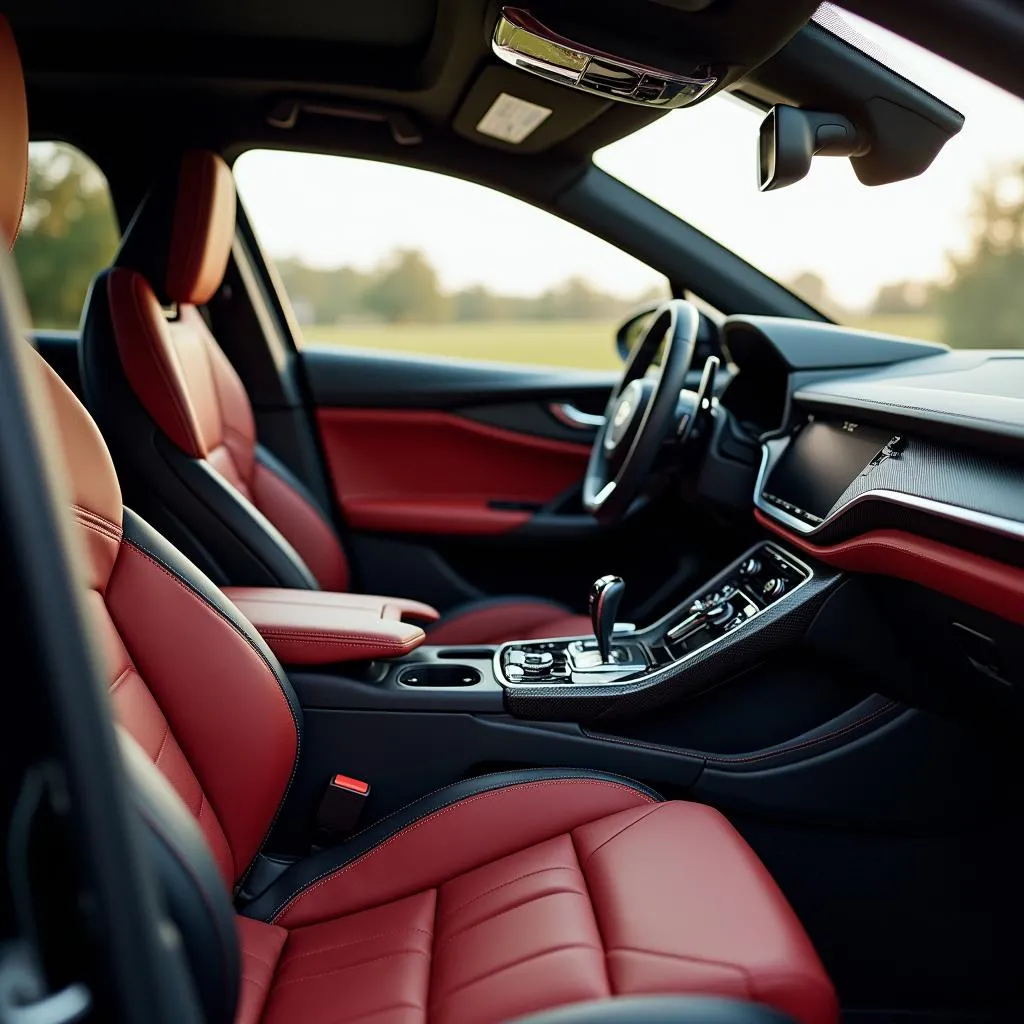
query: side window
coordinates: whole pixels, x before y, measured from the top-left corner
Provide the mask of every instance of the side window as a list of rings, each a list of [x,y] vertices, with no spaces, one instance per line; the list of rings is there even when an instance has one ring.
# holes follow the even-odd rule
[[[70,329],[77,328],[88,288],[93,276],[110,264],[119,241],[119,231],[106,180],[99,168],[78,149],[63,143],[37,142],[30,145],[30,171],[25,213],[13,252],[35,328]]]
[[[335,344],[441,356],[598,369],[619,367],[613,336],[618,323],[641,301],[670,295],[666,279],[616,247],[548,213],[493,190],[433,172],[358,159],[273,151],[252,151],[241,157],[234,168],[240,195],[265,251],[274,259],[308,345]]]

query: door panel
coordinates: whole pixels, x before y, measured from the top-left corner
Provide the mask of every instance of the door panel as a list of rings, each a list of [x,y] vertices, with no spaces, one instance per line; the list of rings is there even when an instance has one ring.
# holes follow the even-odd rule
[[[338,504],[351,528],[389,532],[436,534],[500,534],[527,524],[533,514],[582,479],[590,447],[503,429],[440,410],[356,409],[319,409],[317,420]]]
[[[347,542],[362,590],[419,598],[444,609],[467,600],[490,595],[533,594],[583,609],[589,584],[600,575],[617,571],[629,581],[623,616],[651,619],[665,602],[722,556],[723,535],[714,523],[671,500],[657,502],[613,528],[602,527],[581,508],[580,487],[595,429],[567,425],[550,406],[567,402],[583,413],[601,414],[616,376],[612,374],[402,356],[336,347],[300,351],[336,505],[347,528]]]

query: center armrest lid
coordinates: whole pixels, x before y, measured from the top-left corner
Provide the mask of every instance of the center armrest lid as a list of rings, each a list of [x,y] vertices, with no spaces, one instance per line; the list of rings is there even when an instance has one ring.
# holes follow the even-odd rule
[[[426,640],[421,626],[402,621],[403,614],[430,622],[438,619],[438,612],[428,605],[400,598],[280,588],[224,587],[223,592],[253,625],[282,662],[294,665],[322,664],[404,656]]]

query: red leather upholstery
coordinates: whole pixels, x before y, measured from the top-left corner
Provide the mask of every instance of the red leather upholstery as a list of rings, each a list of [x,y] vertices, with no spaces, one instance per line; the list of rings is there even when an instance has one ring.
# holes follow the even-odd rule
[[[432,809],[350,858],[344,845],[327,853],[336,865],[311,875],[301,861],[274,884],[286,890],[267,922],[239,923],[244,969],[238,1022],[331,1024],[373,1016],[393,1021],[498,1021],[546,1007],[616,994],[668,992],[726,994],[769,1003],[805,1024],[834,1024],[835,1000],[829,981],[787,903],[750,850],[717,812],[696,805],[661,803],[631,785],[604,778],[579,777],[505,784]],[[76,399],[38,356],[39,369],[57,409],[55,422],[68,458],[70,495],[83,536],[90,545],[99,522],[103,544],[91,551],[89,604],[108,657],[116,716],[168,778],[201,827],[227,886],[232,887],[257,852],[287,789],[298,754],[298,723],[273,664],[202,591],[203,584],[127,529],[103,446]]]
[[[298,749],[297,724],[273,668],[236,628],[166,566],[125,536],[119,487],[105,445],[86,411],[58,376],[40,357],[34,356],[54,410],[55,431],[63,451],[72,508],[88,555],[88,604],[109,665],[112,699],[119,721],[164,772],[200,824],[228,885],[240,878],[255,855],[289,783]],[[245,728],[237,728],[240,707],[245,709]]]
[[[924,537],[897,530],[876,530],[833,545],[823,546],[816,545],[792,533],[757,510],[756,516],[761,525],[784,537],[788,542],[821,561],[849,571],[891,576],[916,583],[1020,624],[1024,624],[1024,570]]]
[[[396,657],[409,653],[427,638],[421,626],[402,621],[404,612],[428,619],[437,619],[437,612],[432,608],[415,601],[314,591],[266,588],[227,588],[223,592],[257,629],[280,660],[289,665],[314,664]]]
[[[536,639],[588,635],[592,632],[591,622],[587,616],[573,615],[559,605],[532,599],[525,600],[511,598],[477,602],[446,616],[428,629],[429,643],[439,645],[458,645],[478,643],[500,643],[510,639]]]
[[[194,306],[179,306],[178,319],[168,322],[149,283],[138,271],[114,268],[107,277],[107,291],[118,354],[132,390],[165,435],[186,454],[203,461],[255,507],[282,533],[326,590],[346,590],[349,580],[347,560],[336,536],[324,518],[296,489],[256,460],[256,432],[251,406],[243,385]]]
[[[588,446],[521,434],[441,411],[422,410],[330,409],[320,409],[317,418],[339,505],[353,527],[410,533],[503,534],[529,521],[530,512],[491,507],[492,500],[544,504],[581,480],[589,452]]]
[[[225,273],[235,232],[236,200],[234,182],[229,168],[220,157],[209,151],[193,150],[184,155],[179,170],[177,203],[173,218],[165,281],[166,292],[171,301],[187,305],[202,305],[209,301],[221,284]]]
[[[803,1024],[825,1024],[838,1018],[834,991],[791,909],[748,847],[718,813],[700,805],[656,802],[634,789],[603,780],[581,778],[513,785],[464,799],[422,819],[305,891],[279,914],[274,924],[289,931],[262,1019],[268,1024],[300,1020],[313,1024],[344,1024],[371,1016],[396,1023],[501,1021],[547,1007],[635,993],[718,994],[770,1004]]]
[[[25,87],[19,53],[9,24],[0,14],[0,141],[3,147],[3,158],[0,162],[0,238],[9,248],[13,246],[21,223],[26,194],[28,177],[28,123]]]
[[[257,1024],[261,1020],[275,972],[288,934],[285,929],[239,916],[236,920],[242,965],[239,998],[234,1024]]]

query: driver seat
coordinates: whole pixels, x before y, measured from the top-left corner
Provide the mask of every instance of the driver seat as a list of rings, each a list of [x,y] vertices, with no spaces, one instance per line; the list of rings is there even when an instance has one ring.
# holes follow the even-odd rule
[[[131,222],[113,266],[95,279],[85,309],[82,332],[83,383],[90,410],[101,428],[132,504],[218,584],[348,591],[351,583],[350,565],[339,536],[317,500],[295,475],[257,441],[252,407],[244,386],[198,310],[221,288],[235,234],[236,196],[232,174],[222,158],[209,151],[190,151],[184,156],[176,173],[154,185]],[[445,615],[428,630],[431,644],[481,644],[589,633],[589,620],[554,602],[532,597],[510,597],[472,601]]]

